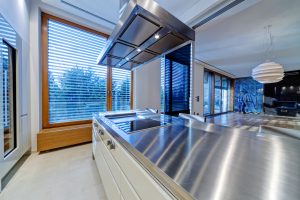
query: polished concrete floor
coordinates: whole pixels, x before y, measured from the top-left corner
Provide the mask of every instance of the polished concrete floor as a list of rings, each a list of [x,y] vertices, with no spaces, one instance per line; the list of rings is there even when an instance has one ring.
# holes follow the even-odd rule
[[[276,127],[287,128],[291,129],[300,130],[300,119],[288,117],[283,117],[267,115],[259,114],[253,114],[231,113],[226,113],[228,114],[216,115],[218,116],[209,117],[207,118],[207,122],[226,126],[239,128],[251,131],[258,131],[260,125],[274,126]]]
[[[29,157],[4,189],[0,195],[0,200],[107,200],[102,183],[95,164],[91,157],[91,144],[86,144],[64,149],[63,149],[41,154],[35,153]]]

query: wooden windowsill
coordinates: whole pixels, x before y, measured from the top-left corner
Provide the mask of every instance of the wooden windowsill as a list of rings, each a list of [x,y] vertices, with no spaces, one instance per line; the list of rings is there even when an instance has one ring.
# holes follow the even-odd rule
[[[68,126],[55,128],[43,129],[37,134],[37,150],[38,152],[50,150],[58,148],[63,147],[69,146],[77,144],[84,143],[92,141],[92,125],[90,122],[89,124],[77,125]]]

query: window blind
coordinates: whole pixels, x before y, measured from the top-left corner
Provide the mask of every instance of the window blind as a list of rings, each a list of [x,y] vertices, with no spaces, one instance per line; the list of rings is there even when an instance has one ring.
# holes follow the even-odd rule
[[[3,126],[6,128],[10,126],[10,103],[9,92],[10,88],[9,81],[8,60],[8,50],[7,46],[3,43],[3,39],[9,43],[11,45],[15,47],[16,45],[16,33],[12,27],[6,22],[4,18],[0,15],[0,50],[1,48],[0,57],[1,74],[2,84],[2,114],[1,119],[2,117]]]
[[[171,112],[171,108],[172,98],[171,100],[172,93],[172,89],[171,84],[172,80],[171,71],[172,71],[171,66],[171,62],[170,60],[165,58],[164,66],[165,68],[164,78],[165,78],[165,91],[164,99],[165,103],[164,106],[164,110],[166,114],[170,114],[168,113]]]
[[[189,107],[190,85],[190,75],[189,66],[178,63],[169,59],[165,59],[165,75],[164,73],[165,81],[165,103],[164,107],[167,114],[175,115],[181,112],[185,112],[189,111]]]
[[[160,94],[161,100],[161,112],[164,112],[165,96],[165,59],[163,56],[161,59],[161,96]]]
[[[122,69],[113,68],[112,71],[112,109],[113,111],[120,110],[130,110],[130,98],[131,92],[130,88],[131,82],[131,71],[126,70]]]
[[[187,66],[173,61],[172,64],[172,111],[185,111],[189,110],[189,94],[190,90],[189,87],[189,67]]]
[[[48,89],[49,121],[50,124],[61,122],[67,122],[91,119],[93,113],[104,111],[106,110],[106,85],[107,67],[96,65],[96,61],[99,53],[105,44],[106,38],[53,20],[49,19],[48,22]]]

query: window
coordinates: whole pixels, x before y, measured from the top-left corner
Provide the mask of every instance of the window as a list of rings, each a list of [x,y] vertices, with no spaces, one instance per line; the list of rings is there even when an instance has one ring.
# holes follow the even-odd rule
[[[174,112],[188,111],[189,109],[189,95],[190,91],[189,88],[189,66],[184,65],[174,61],[172,63],[172,111]]]
[[[216,114],[221,112],[221,77],[219,75],[215,75],[214,90],[214,113]]]
[[[164,112],[165,96],[165,59],[163,56],[161,59],[161,96],[160,94],[161,98],[161,110],[162,114]]]
[[[178,113],[189,113],[190,82],[190,73],[189,66],[173,61],[169,59],[165,59],[165,71],[164,75],[165,79],[165,105],[164,107],[166,114],[174,115],[178,115]]]
[[[130,105],[131,81],[131,71],[120,69],[113,68],[112,71],[112,109],[113,111],[120,110],[129,110],[131,106]]]
[[[180,113],[190,113],[190,75],[191,53],[192,47],[191,49],[191,44],[188,44],[174,51],[169,53],[162,58],[161,63],[161,104],[162,112],[167,113],[165,114],[176,116]]]
[[[70,121],[91,119],[92,113],[98,111],[106,111],[106,67],[96,65],[95,63],[100,50],[105,45],[106,38],[74,27],[72,27],[50,19],[48,22],[48,64],[49,112],[49,122],[50,124]]]
[[[222,79],[222,107],[221,112],[227,112],[228,110],[228,90],[229,92],[228,87],[228,80],[227,78],[223,76]]]
[[[1,121],[3,129],[2,135],[3,137],[4,156],[8,155],[17,147],[17,143],[16,114],[16,54],[16,49],[13,47],[16,46],[16,33],[10,25],[6,22],[4,18],[0,14],[0,65],[1,73],[0,71],[1,89]]]
[[[91,120],[93,113],[102,112],[108,110],[127,110],[131,108],[131,72],[123,69],[112,69],[105,66],[96,65],[96,60],[105,44],[108,36],[90,29],[47,14],[43,14],[42,25],[43,65],[43,128],[75,124],[87,123]]]
[[[215,73],[211,71],[205,70],[204,73],[204,98],[203,96],[204,103],[203,105],[204,115],[210,115],[224,113],[229,111],[232,110],[231,106],[231,102],[233,101],[231,98],[231,79],[225,76]]]
[[[211,90],[212,84],[212,74],[210,72],[206,71],[204,73],[204,115],[212,114],[211,113],[211,94],[212,88]]]

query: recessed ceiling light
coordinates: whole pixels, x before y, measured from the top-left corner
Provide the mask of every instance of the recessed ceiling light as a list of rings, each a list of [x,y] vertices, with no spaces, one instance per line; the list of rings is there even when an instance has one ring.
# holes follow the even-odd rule
[[[138,47],[137,52],[141,52],[141,49],[139,48]]]
[[[120,62],[118,65],[119,66],[121,66]]]
[[[161,37],[157,34],[156,33],[154,37],[156,38],[154,39],[159,39]]]
[[[127,62],[129,59],[127,56],[126,58]]]

